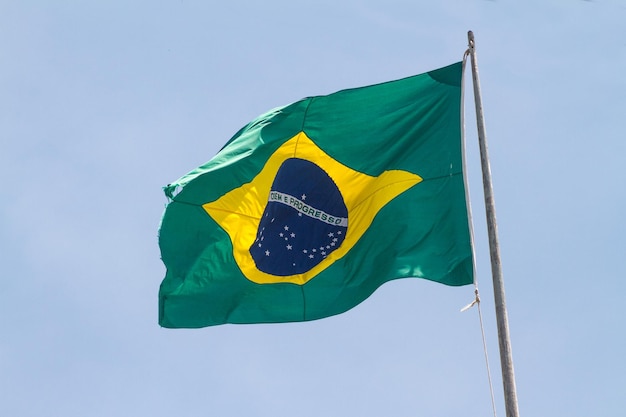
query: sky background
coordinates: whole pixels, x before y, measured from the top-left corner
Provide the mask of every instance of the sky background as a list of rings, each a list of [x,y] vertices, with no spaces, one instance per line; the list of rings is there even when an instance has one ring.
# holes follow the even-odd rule
[[[1,1],[0,6],[0,175],[4,183],[0,211],[0,415],[13,417],[208,416],[491,416],[492,412],[477,310],[458,311],[473,299],[473,287],[452,288],[424,280],[408,279],[387,283],[362,304],[342,315],[307,323],[263,325],[226,325],[196,330],[167,330],[157,325],[157,292],[164,273],[157,242],[157,231],[166,200],[160,188],[211,158],[238,129],[262,112],[303,98],[422,73],[461,60],[467,45],[467,30],[475,32],[489,147],[519,401],[520,416],[618,417],[626,410],[626,342],[624,296],[626,289],[626,190],[624,122],[626,115],[626,0],[456,1],[207,1],[193,0],[91,1]],[[504,410],[470,72],[466,71],[466,113],[467,165],[476,232],[477,270],[498,414]]]

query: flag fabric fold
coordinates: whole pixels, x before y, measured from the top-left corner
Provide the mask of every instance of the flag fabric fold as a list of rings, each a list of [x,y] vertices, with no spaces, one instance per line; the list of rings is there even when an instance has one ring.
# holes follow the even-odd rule
[[[227,323],[258,323],[307,321],[342,313],[362,302],[382,284],[393,279],[415,277],[455,286],[473,283],[473,263],[462,159],[461,108],[462,63],[457,63],[440,69],[395,81],[341,91],[325,96],[309,97],[260,116],[236,133],[214,158],[163,189],[170,200],[164,212],[159,231],[159,243],[166,273],[159,292],[159,324],[171,328],[194,328]]]

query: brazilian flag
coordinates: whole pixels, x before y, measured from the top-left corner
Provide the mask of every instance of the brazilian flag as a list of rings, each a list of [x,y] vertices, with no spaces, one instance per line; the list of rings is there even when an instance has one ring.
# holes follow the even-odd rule
[[[159,291],[159,324],[171,328],[194,328],[227,323],[257,323],[307,321],[342,313],[363,301],[383,283],[398,278],[417,277],[455,286],[473,283],[473,264],[462,159],[461,112],[462,62],[441,69],[395,81],[304,99],[264,114],[240,130],[213,159],[164,188],[169,201],[160,225],[159,244],[167,271]]]

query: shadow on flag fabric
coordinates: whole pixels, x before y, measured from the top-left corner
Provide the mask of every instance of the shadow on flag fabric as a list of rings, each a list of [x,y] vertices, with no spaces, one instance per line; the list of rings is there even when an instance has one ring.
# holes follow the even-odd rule
[[[240,130],[213,159],[164,188],[169,201],[161,221],[159,243],[166,274],[159,291],[159,324],[169,328],[194,328],[227,323],[264,323],[314,320],[345,312],[366,299],[382,284],[393,279],[416,277],[456,286],[473,283],[473,263],[462,160],[461,111],[462,62],[441,69],[395,81],[308,98],[264,114]]]

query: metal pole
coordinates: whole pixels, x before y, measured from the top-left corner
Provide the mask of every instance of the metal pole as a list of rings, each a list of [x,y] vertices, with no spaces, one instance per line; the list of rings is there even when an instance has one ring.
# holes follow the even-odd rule
[[[484,197],[485,201],[492,273],[498,334],[506,413],[506,417],[519,417],[514,371],[508,323],[508,316],[506,308],[504,287],[502,275],[500,253],[498,241],[494,199],[487,145],[483,112],[473,32],[469,30],[468,37],[471,63],[479,142],[483,179]]]

